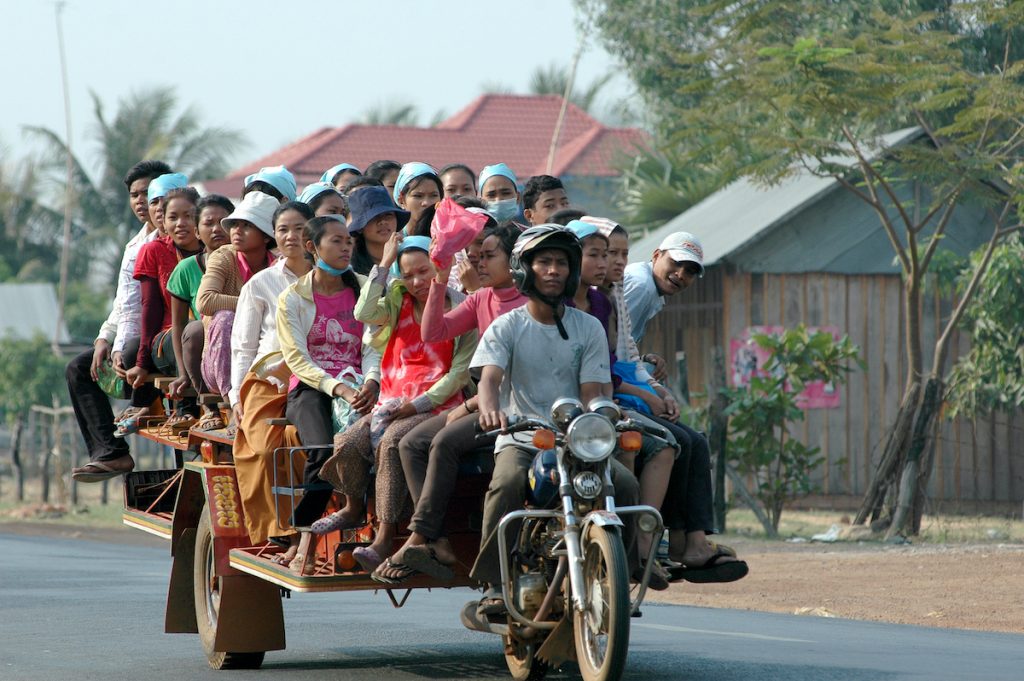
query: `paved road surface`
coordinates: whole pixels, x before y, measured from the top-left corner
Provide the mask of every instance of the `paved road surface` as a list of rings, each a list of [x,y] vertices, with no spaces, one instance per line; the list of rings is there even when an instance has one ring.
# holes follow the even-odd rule
[[[285,603],[288,650],[269,653],[262,671],[214,672],[207,667],[195,636],[162,634],[163,602],[170,562],[165,547],[6,535],[0,525],[0,681],[109,681],[218,679],[224,681],[398,679],[508,679],[497,637],[465,631],[458,622],[457,608],[473,594],[467,590],[414,593],[403,611],[394,611],[383,593],[296,595]],[[643,680],[758,681],[765,680],[894,681],[902,679],[976,681],[1024,679],[1024,636],[924,628],[772,614],[672,606],[645,606],[643,618],[634,622],[627,679]],[[570,665],[551,679],[577,679]]]

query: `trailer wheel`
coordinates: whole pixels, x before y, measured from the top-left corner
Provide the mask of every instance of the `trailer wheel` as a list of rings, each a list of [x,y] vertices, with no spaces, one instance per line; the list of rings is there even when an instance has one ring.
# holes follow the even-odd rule
[[[216,576],[213,540],[208,507],[204,507],[197,530],[193,578],[193,587],[197,625],[201,644],[212,669],[258,669],[263,663],[265,652],[217,652],[214,648],[220,604],[220,578]]]

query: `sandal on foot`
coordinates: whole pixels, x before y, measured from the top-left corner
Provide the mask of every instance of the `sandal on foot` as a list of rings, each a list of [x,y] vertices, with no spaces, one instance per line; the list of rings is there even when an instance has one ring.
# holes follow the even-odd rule
[[[104,481],[131,472],[134,468],[134,461],[130,455],[125,455],[116,459],[108,461],[92,461],[81,467],[73,469],[72,478],[79,482],[87,483]]]
[[[297,576],[313,576],[316,568],[316,559],[315,555],[296,555],[288,565],[290,572]]]
[[[374,548],[367,546],[360,546],[352,550],[352,555],[359,565],[368,573],[372,573],[382,564],[384,560]]]
[[[653,591],[663,591],[668,589],[670,584],[669,575],[668,571],[655,561],[648,581],[647,588]],[[643,577],[645,566],[639,566],[631,575],[633,581],[639,584]]]
[[[202,417],[192,428],[197,431],[203,431],[220,430],[225,428],[225,424],[219,413],[206,413]]]
[[[747,575],[749,570],[747,563],[741,560],[733,560],[723,561],[722,558],[734,558],[719,547],[717,551],[703,564],[695,566],[684,566],[669,569],[669,582],[676,582],[684,580],[694,583],[724,583],[736,581]]]
[[[381,562],[370,574],[372,580],[389,585],[396,585],[405,581],[414,575],[417,571],[409,565],[392,561],[390,557]]]
[[[493,587],[486,591],[478,603],[477,612],[478,616],[485,617],[499,615],[505,615],[507,611],[501,590]]]
[[[310,527],[310,532],[315,535],[322,535],[334,531],[354,529],[363,527],[368,523],[365,517],[355,520],[346,519],[344,515],[340,511],[331,514],[316,521]]]
[[[175,437],[190,430],[197,421],[195,417],[185,414],[168,419],[162,427],[162,431],[168,435]]]
[[[442,563],[438,558],[435,550],[426,546],[410,546],[405,549],[403,554],[402,565],[442,581],[451,581],[454,577],[454,572],[449,565]]]

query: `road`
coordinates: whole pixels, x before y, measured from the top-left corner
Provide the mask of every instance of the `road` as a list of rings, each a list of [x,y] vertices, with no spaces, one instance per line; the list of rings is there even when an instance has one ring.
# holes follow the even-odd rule
[[[458,622],[457,609],[473,595],[467,590],[414,593],[403,610],[395,611],[383,593],[296,595],[285,603],[288,650],[269,653],[262,671],[214,672],[207,667],[194,635],[163,635],[163,603],[170,563],[166,547],[6,534],[0,524],[0,681],[123,681],[176,679],[265,680],[508,679],[497,638],[464,630]],[[691,679],[703,681],[806,680],[862,681],[915,679],[991,680],[1024,678],[1024,636],[891,625],[844,620],[673,606],[645,606],[643,618],[634,621],[627,678],[645,681]],[[548,677],[554,679],[579,679],[570,666]]]

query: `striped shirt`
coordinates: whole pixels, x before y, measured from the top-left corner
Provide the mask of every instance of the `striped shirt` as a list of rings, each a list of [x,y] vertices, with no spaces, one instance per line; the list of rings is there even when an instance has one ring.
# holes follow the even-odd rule
[[[298,276],[285,266],[287,261],[283,257],[276,260],[273,264],[252,276],[250,280],[241,287],[231,337],[231,387],[228,398],[232,405],[238,404],[241,382],[256,360],[280,349],[278,340],[276,319],[278,298],[285,289],[297,280]]]

